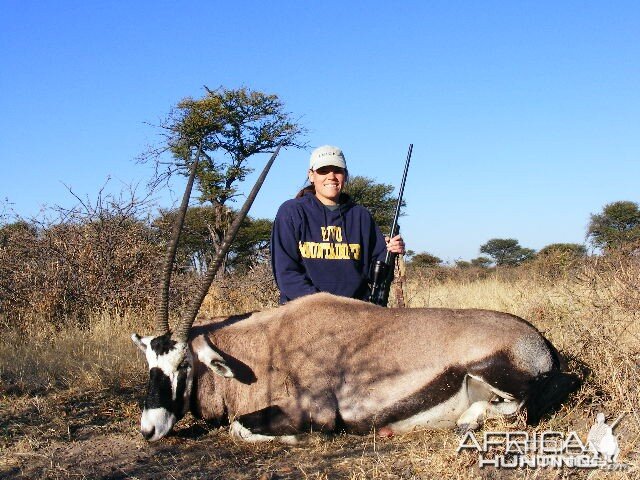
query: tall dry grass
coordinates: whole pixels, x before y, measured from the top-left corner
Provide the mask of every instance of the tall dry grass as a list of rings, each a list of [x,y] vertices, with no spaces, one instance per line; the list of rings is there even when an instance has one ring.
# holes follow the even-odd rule
[[[80,328],[74,325],[65,325],[57,329],[45,322],[38,328],[32,319],[27,333],[22,329],[3,329],[3,340],[0,344],[0,393],[10,394],[43,395],[49,392],[72,389],[93,391],[107,389],[115,391],[140,384],[144,380],[139,358],[135,354],[129,336],[132,331],[151,331],[148,316],[130,315],[96,314],[89,317],[87,325]]]

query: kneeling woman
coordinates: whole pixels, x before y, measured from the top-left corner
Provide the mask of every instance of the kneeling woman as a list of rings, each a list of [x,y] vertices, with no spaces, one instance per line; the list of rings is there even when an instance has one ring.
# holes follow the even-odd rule
[[[332,146],[322,146],[312,151],[308,173],[310,185],[301,190],[294,199],[287,201],[280,206],[274,222],[271,240],[271,259],[274,276],[280,292],[280,303],[283,304],[298,297],[321,291],[358,299],[366,299],[368,285],[368,276],[370,265],[385,258],[387,251],[404,255],[405,247],[402,238],[398,235],[387,242],[367,209],[354,203],[342,190],[348,177],[346,162],[342,150]]]

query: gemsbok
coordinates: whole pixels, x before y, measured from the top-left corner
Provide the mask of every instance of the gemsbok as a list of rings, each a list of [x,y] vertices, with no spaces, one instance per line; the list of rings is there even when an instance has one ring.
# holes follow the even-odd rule
[[[281,440],[293,442],[298,434],[312,431],[366,433],[375,430],[385,435],[410,431],[416,427],[476,429],[485,418],[515,414],[525,408],[528,423],[535,424],[547,410],[559,406],[579,383],[577,377],[562,372],[558,352],[538,330],[523,319],[501,312],[472,309],[417,308],[393,309],[323,293],[307,296],[271,310],[218,318],[196,317],[213,279],[280,148],[273,154],[222,243],[199,291],[176,328],[170,332],[168,321],[168,290],[177,242],[188,203],[200,150],[197,154],[168,248],[156,317],[156,335],[143,337],[133,333],[132,339],[145,354],[149,369],[149,381],[141,419],[141,434],[149,441],[161,440],[190,409],[194,415],[219,425],[229,424],[232,435],[247,441]]]

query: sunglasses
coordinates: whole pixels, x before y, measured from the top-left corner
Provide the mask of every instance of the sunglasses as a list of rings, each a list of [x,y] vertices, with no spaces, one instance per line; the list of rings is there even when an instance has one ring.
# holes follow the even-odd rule
[[[315,172],[321,175],[326,175],[332,172],[335,174],[343,174],[345,173],[345,169],[340,167],[334,166],[322,166],[324,167],[316,168]]]

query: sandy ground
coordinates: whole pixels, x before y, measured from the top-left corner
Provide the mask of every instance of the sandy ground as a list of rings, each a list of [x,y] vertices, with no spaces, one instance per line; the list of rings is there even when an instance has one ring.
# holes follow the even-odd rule
[[[395,439],[379,439],[371,435],[364,437],[345,435],[332,436],[310,435],[303,445],[291,446],[273,443],[256,445],[233,442],[225,428],[210,428],[203,422],[188,416],[180,422],[171,436],[151,445],[136,431],[139,412],[134,392],[125,390],[120,392],[63,393],[25,396],[3,395],[0,399],[0,478],[81,478],[128,479],[173,478],[242,479],[247,478],[270,479],[309,478],[424,478],[414,467],[409,451]],[[404,457],[396,454],[404,449]]]
[[[318,434],[308,435],[302,444],[293,446],[275,443],[261,444],[248,444],[231,440],[226,428],[213,428],[189,415],[179,422],[171,435],[155,443],[147,443],[138,432],[139,408],[136,388],[125,388],[117,391],[109,390],[94,392],[43,392],[39,395],[13,394],[6,392],[0,394],[0,478],[59,479],[255,479],[264,480],[287,479],[413,479],[478,478],[491,479],[514,478],[640,478],[636,469],[621,475],[593,471],[557,470],[531,470],[524,472],[477,468],[477,454],[455,452],[461,439],[452,432],[423,431],[390,438],[379,438],[372,434],[362,437],[350,435],[325,436]],[[587,418],[580,418],[580,425],[573,425],[579,431],[587,431],[589,424]]]

